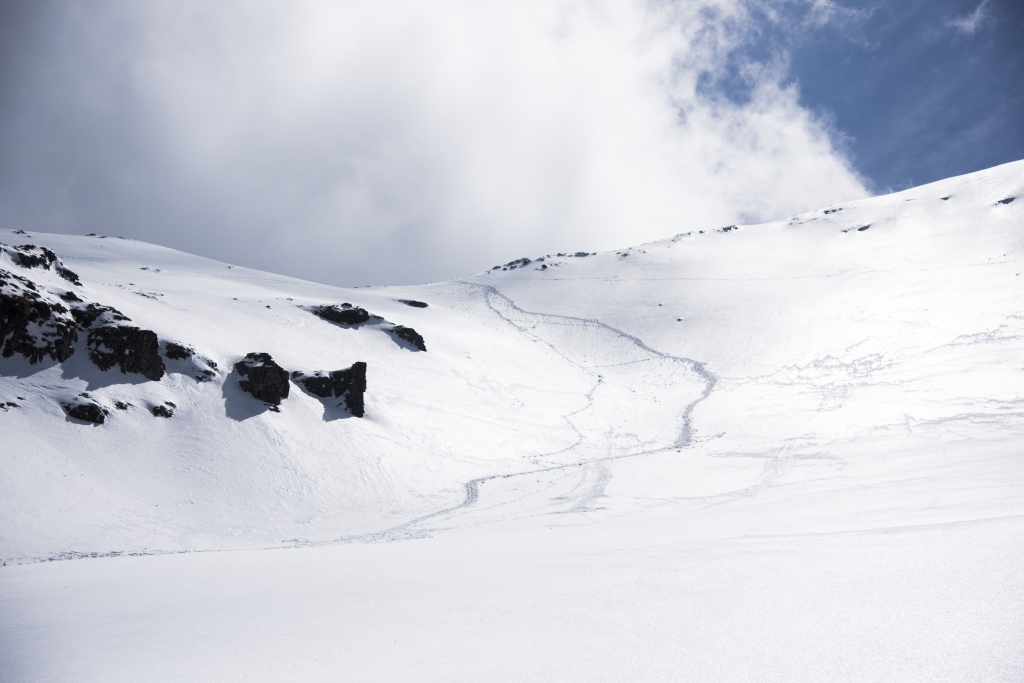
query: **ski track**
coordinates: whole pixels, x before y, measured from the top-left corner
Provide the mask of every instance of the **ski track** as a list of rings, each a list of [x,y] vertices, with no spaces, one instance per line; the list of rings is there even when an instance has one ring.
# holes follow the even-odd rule
[[[480,488],[485,482],[573,469],[596,465],[602,468],[598,480],[584,496],[571,508],[562,512],[585,512],[593,501],[603,495],[604,489],[612,475],[602,464],[606,462],[626,458],[640,457],[689,446],[692,440],[692,413],[696,406],[711,394],[718,379],[698,361],[665,353],[652,348],[639,338],[595,319],[531,312],[521,308],[492,285],[461,281],[483,291],[488,309],[521,332],[536,338],[525,327],[514,322],[495,307],[493,300],[498,298],[520,315],[598,327],[626,340],[654,356],[687,364],[706,384],[701,395],[684,408],[681,429],[676,441],[666,446],[636,453],[594,458],[573,463],[539,467],[524,471],[480,477],[465,483],[465,499],[459,504],[430,513],[378,532],[341,537],[330,541],[301,543],[291,547],[319,546],[362,541],[367,542],[390,541],[425,537],[431,530],[417,530],[413,528],[430,520],[454,514],[474,506],[480,498]],[[599,378],[587,396],[587,405],[566,415],[566,419],[592,405],[594,392],[600,384]],[[569,359],[551,343],[540,339],[568,362],[589,372],[595,372]],[[537,459],[572,450],[586,438],[576,429],[580,440],[574,445],[556,452],[536,456]]]

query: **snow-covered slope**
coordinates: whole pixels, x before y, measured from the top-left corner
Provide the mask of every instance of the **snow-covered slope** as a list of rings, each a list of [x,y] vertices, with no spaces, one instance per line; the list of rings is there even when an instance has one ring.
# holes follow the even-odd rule
[[[342,661],[351,680],[677,680],[684,669],[696,680],[1015,680],[1019,661],[1024,495],[1024,161],[890,195],[829,207],[770,224],[701,230],[680,217],[680,235],[658,242],[608,253],[536,256],[448,282],[409,287],[339,289],[240,268],[125,239],[0,231],[2,244],[47,246],[81,279],[77,286],[51,268],[24,268],[8,258],[0,268],[33,281],[55,302],[65,292],[116,309],[161,340],[194,348],[194,363],[165,359],[167,373],[157,381],[91,363],[84,329],[66,361],[0,358],[0,403],[17,403],[0,414],[0,550],[14,595],[43,595],[51,584],[107,585],[66,568],[31,575],[32,560],[69,556],[327,545],[272,554],[189,555],[192,564],[118,565],[135,596],[156,580],[162,605],[194,600],[234,612],[197,621],[193,611],[160,610],[180,647],[193,647],[191,628],[222,647],[197,656],[208,678],[167,662],[166,678],[328,680]],[[234,365],[250,352],[267,353],[286,371],[334,371],[366,362],[365,416],[353,417],[337,399],[323,400],[294,380],[278,411],[242,391]],[[381,317],[354,328],[319,318],[313,307],[346,303]],[[245,601],[257,597],[294,641],[237,625],[260,622]],[[212,625],[231,622],[252,640],[227,670],[215,666],[234,637]],[[61,405],[91,400],[109,413],[102,425],[73,419]],[[226,603],[218,597],[255,563],[271,573],[246,579],[247,598]],[[68,626],[49,641],[103,649],[96,637]],[[650,637],[642,642],[587,624],[603,615]],[[91,615],[107,589],[82,588],[76,614]],[[24,680],[58,665],[11,656]],[[19,649],[42,645],[17,629],[14,617],[0,624]],[[487,637],[506,641],[507,655],[489,661],[478,646]],[[5,602],[18,619],[33,620],[38,599]],[[421,333],[426,352],[395,335],[396,324]],[[152,676],[119,660],[95,671]],[[160,577],[186,571],[195,595]],[[146,653],[153,642],[133,633],[122,641]],[[435,631],[437,609],[461,615]],[[824,651],[807,644],[824,632],[833,644]],[[427,538],[431,541],[365,546],[362,542]],[[878,611],[898,607],[900,617],[877,622]],[[59,599],[38,614],[65,614]],[[150,412],[171,402],[170,419]],[[305,609],[320,615],[307,624],[297,616]],[[345,605],[327,615],[317,604]],[[117,632],[124,614],[102,628]]]
[[[0,553],[5,559],[50,557],[62,553],[122,552],[294,544],[378,531],[463,502],[465,482],[477,478],[638,454],[655,454],[656,488],[636,495],[726,495],[764,485],[799,463],[841,457],[836,451],[868,439],[897,444],[1020,437],[1023,300],[1024,196],[1024,164],[1018,163],[884,197],[831,207],[768,225],[685,231],[671,239],[610,253],[542,256],[450,282],[415,287],[338,289],[235,267],[142,243],[112,238],[0,232],[2,243],[45,245],[82,279],[80,287],[40,268],[6,267],[56,295],[68,290],[122,312],[138,326],[193,349],[218,367],[212,382],[196,382],[192,368],[171,364],[160,382],[90,364],[83,334],[70,359],[32,364],[19,355],[0,360],[0,402],[17,403],[1,414]],[[232,366],[249,352],[268,352],[285,370],[334,370],[362,360],[369,365],[365,418],[356,418],[296,386],[277,412],[241,391]],[[349,303],[423,334],[428,352],[420,352],[377,325],[343,326],[318,318],[310,306]],[[83,392],[109,411],[104,425],[92,425],[66,416],[61,406]],[[153,416],[149,408],[169,401],[177,407],[171,419]],[[709,476],[724,457],[735,457],[735,473]],[[590,494],[559,503],[571,509]]]

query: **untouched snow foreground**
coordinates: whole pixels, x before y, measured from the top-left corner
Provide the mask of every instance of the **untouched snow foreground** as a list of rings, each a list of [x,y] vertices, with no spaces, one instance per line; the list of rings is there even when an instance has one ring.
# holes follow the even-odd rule
[[[670,239],[616,252],[543,256],[448,282],[420,286],[339,289],[236,267],[125,239],[0,231],[2,244],[47,246],[81,281],[77,286],[51,268],[24,268],[5,256],[0,268],[31,280],[54,301],[65,292],[115,309],[160,339],[193,348],[200,365],[168,360],[159,381],[91,364],[84,329],[65,361],[0,358],[0,677],[5,681],[1021,681],[1024,673],[1024,161],[890,195],[839,205],[771,224],[685,231]],[[248,353],[268,353],[286,371],[331,371],[367,363],[363,418],[293,382],[278,411],[242,391],[234,365]],[[359,325],[334,324],[313,314],[312,307],[344,303],[379,316]],[[107,411],[102,425],[72,418],[61,406],[82,399]],[[416,329],[426,351],[395,334],[395,325]],[[150,412],[173,404],[170,418]]]

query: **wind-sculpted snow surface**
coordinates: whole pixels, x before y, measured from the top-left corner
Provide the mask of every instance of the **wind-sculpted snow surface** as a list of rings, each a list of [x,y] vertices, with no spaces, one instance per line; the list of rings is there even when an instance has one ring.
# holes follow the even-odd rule
[[[127,323],[154,334],[167,371],[159,380],[95,367],[83,333],[51,357],[49,351],[0,359],[0,616],[0,669],[8,680],[729,681],[1018,681],[1024,679],[1024,457],[1024,204],[1024,161],[887,196],[832,206],[761,226],[689,226],[666,240],[605,253],[567,252],[525,258],[454,281],[411,287],[338,289],[235,267],[140,243],[110,238],[0,233],[0,242],[31,242],[45,269],[4,261],[4,269],[36,282],[37,297],[83,330]],[[254,350],[276,363],[276,404],[246,394],[233,367]],[[61,293],[73,286],[50,268],[58,258],[79,277],[74,300]],[[359,409],[342,405],[365,385]]]

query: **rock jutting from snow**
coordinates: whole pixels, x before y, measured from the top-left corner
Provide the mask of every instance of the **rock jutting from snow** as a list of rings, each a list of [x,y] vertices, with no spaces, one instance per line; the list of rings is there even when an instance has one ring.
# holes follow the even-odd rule
[[[61,363],[74,353],[73,345],[78,339],[76,325],[71,313],[60,301],[35,285],[31,280],[0,269],[0,342],[3,358],[9,358],[15,354],[23,355],[32,364],[42,361],[46,356]]]
[[[155,332],[125,325],[113,325],[92,329],[87,336],[89,359],[102,370],[108,370],[116,365],[125,374],[131,373],[139,374],[152,381],[159,381],[165,373],[165,366],[159,352],[159,341]]]
[[[305,376],[301,373],[292,374],[310,393],[322,398],[344,398],[345,404],[351,414],[360,418],[364,416],[364,394],[367,388],[366,379],[367,363],[359,361],[355,363],[349,368],[330,372],[325,375],[321,370],[310,376]]]
[[[50,249],[33,245],[25,245],[14,247],[0,244],[0,253],[7,255],[13,263],[24,268],[39,268],[48,270],[52,269],[62,278],[77,285],[81,284],[78,275],[65,267],[59,257]]]
[[[74,302],[85,304],[80,306],[72,304],[71,313],[78,325],[87,329],[100,318],[104,318],[101,323],[107,325],[112,325],[123,322],[131,322],[129,318],[113,307],[100,305],[92,302],[86,304],[76,297]],[[71,291],[60,297],[68,302],[73,301],[66,294],[74,295]]]
[[[399,302],[411,307],[422,308],[428,307],[427,303],[415,300],[403,299],[398,299]]]
[[[190,346],[170,341],[166,341],[164,345],[163,355],[171,362],[171,366],[167,368],[167,372],[175,372],[191,376],[198,382],[211,381],[215,376],[215,371],[218,367],[216,362],[201,355]]]
[[[62,408],[69,417],[94,424],[103,424],[109,412],[101,406],[92,401],[79,401],[77,402],[62,404]]]
[[[185,360],[193,357],[194,350],[189,347],[173,342],[166,342],[165,347],[165,355],[168,359],[175,360]]]
[[[360,325],[368,321],[371,317],[377,318],[361,307],[354,307],[348,303],[343,303],[339,305],[327,305],[315,306],[309,309],[316,315],[325,320],[339,324],[351,326],[355,326]]]
[[[174,411],[177,405],[167,400],[164,404],[152,406],[150,409],[151,413],[156,417],[170,418],[174,415]]]
[[[396,325],[388,331],[397,337],[411,344],[420,351],[426,351],[425,342],[422,336],[412,328],[400,325]]]
[[[287,372],[274,362],[269,353],[254,353],[246,354],[244,359],[235,364],[235,369],[244,379],[240,380],[239,385],[243,390],[257,399],[273,405],[280,405],[281,401],[289,396],[289,376]]]

